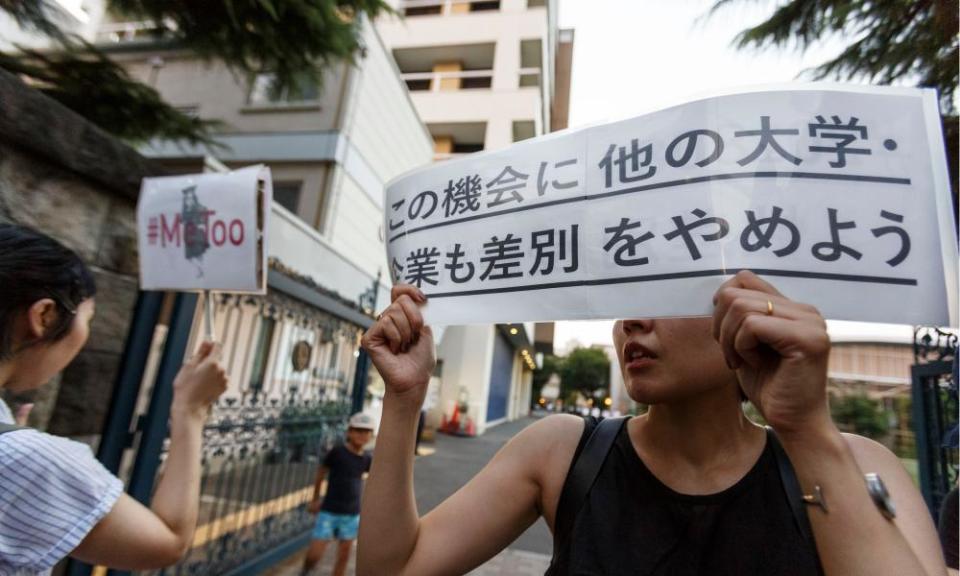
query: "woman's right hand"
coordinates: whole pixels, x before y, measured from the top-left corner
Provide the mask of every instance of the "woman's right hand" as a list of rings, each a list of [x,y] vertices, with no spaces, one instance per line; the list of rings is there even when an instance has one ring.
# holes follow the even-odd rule
[[[201,345],[196,354],[184,364],[175,378],[174,387],[173,410],[186,412],[187,414],[201,416],[205,418],[211,406],[226,389],[227,385],[227,379],[224,368],[220,363],[220,345],[205,340]]]
[[[431,329],[424,324],[419,305],[426,303],[426,297],[419,289],[411,285],[395,285],[391,292],[391,305],[381,313],[376,322],[363,336],[362,346],[367,351],[385,382],[387,393],[403,398],[408,398],[419,407],[423,400],[427,386],[435,365],[434,347]]]

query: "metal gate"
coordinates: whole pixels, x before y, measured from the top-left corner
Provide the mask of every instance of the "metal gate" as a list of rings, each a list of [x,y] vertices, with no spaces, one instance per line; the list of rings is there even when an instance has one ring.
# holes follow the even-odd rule
[[[213,409],[204,431],[200,509],[193,547],[181,562],[156,574],[254,574],[306,544],[313,521],[304,504],[311,498],[316,469],[323,455],[344,432],[349,415],[356,405],[354,378],[366,358],[358,348],[363,329],[371,323],[368,316],[328,296],[271,271],[271,291],[265,296],[214,294],[215,337],[222,345],[222,362],[229,376],[228,388]],[[171,384],[183,358],[199,346],[203,314],[196,295],[143,293],[140,298],[98,456],[110,470],[129,478],[128,493],[142,502],[149,502],[165,458]],[[72,565],[69,574],[89,574],[89,567]]]
[[[913,418],[916,436],[919,479],[922,494],[932,514],[937,517],[941,503],[949,491],[957,484],[958,470],[957,449],[948,447],[943,443],[946,435],[956,427],[958,422],[957,335],[930,327],[915,328],[914,337],[915,364],[911,367],[912,383],[911,393]]]

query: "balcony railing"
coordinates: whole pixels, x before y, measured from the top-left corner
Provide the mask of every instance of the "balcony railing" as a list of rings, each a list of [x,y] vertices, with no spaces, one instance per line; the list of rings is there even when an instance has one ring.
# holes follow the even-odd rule
[[[444,15],[485,11],[496,11],[500,9],[500,0],[404,0],[401,5],[402,14],[409,17],[435,15]]]
[[[422,72],[401,74],[401,77],[407,85],[410,91],[429,91],[436,92],[450,90],[488,89],[492,86],[493,70],[466,70],[464,71],[438,72]],[[445,87],[443,80],[459,80],[459,87]],[[448,86],[455,83],[447,82]]]

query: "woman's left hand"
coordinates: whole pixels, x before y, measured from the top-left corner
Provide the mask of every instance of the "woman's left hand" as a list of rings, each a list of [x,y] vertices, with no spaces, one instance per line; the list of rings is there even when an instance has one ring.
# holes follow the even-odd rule
[[[713,334],[721,346],[728,364],[736,373],[743,391],[773,428],[782,433],[800,432],[830,424],[826,398],[827,367],[830,345],[825,321],[815,307],[787,299],[771,285],[750,271],[742,271],[719,287],[714,299]]]

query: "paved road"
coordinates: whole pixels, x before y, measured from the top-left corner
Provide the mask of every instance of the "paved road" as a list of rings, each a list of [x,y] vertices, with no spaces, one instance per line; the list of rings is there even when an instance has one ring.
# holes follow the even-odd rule
[[[535,421],[531,418],[499,425],[487,431],[483,436],[472,438],[461,438],[438,434],[435,445],[423,445],[435,449],[432,454],[418,457],[415,466],[415,487],[418,509],[421,515],[425,514],[461,487],[485,465],[501,446],[522,429]],[[549,558],[552,547],[552,539],[545,522],[541,518],[523,534],[505,551],[479,568],[471,572],[469,576],[538,576],[543,574],[549,564]],[[302,552],[270,572],[270,576],[298,576],[302,557]],[[330,574],[334,560],[334,551],[331,546],[317,574],[325,576]],[[353,559],[347,572],[353,575]]]

